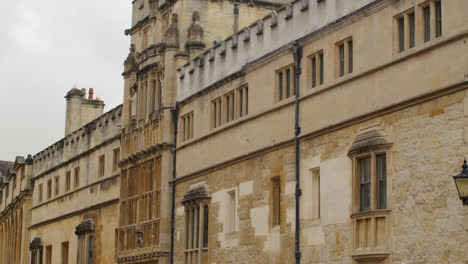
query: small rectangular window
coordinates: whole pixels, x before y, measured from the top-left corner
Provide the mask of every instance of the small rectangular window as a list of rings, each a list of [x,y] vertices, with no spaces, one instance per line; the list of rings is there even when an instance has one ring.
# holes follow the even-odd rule
[[[56,197],[59,193],[59,178],[60,180],[59,176],[56,176],[55,179],[55,193],[54,193]]]
[[[228,233],[236,231],[235,230],[235,225],[236,205],[236,195],[235,191],[230,191],[228,193],[227,218],[227,231]]]
[[[410,40],[409,47],[411,48],[415,47],[415,15],[416,14],[412,13],[408,15],[409,23],[410,36]]]
[[[429,41],[431,36],[430,35],[430,6],[427,6],[423,8],[424,26],[424,40],[425,42]]]
[[[218,98],[212,101],[212,128],[216,128],[221,126],[222,122],[222,117],[221,113],[222,109],[222,102],[221,98]]]
[[[272,223],[272,227],[274,227],[280,225],[281,221],[281,188],[280,179],[279,177],[272,179],[272,212],[272,218],[273,216]]]
[[[283,72],[279,72],[278,74],[279,90],[279,100],[282,100],[283,98]]]
[[[52,245],[50,245],[46,247],[46,264],[52,264]]]
[[[387,205],[387,200],[386,169],[386,154],[378,154],[380,155],[376,155],[376,159],[377,179],[377,208],[380,209],[386,209]]]
[[[41,202],[42,202],[43,198],[43,183],[40,183],[39,186],[39,192],[38,201]]]
[[[435,4],[436,22],[436,38],[440,37],[442,34],[442,14],[441,1],[439,1]]]
[[[99,155],[99,160],[98,173],[98,177],[103,177],[105,174],[105,155],[101,155],[100,157]]]
[[[191,112],[181,117],[181,129],[180,127],[181,135],[181,141],[185,141],[192,138],[193,136],[193,112]]]
[[[320,169],[314,169],[312,172],[312,218],[316,219],[320,218]]]
[[[316,81],[317,77],[317,67],[316,58],[315,55],[312,59],[312,87],[316,87],[317,79]]]
[[[234,104],[235,100],[235,97],[234,92],[229,93],[231,94],[225,95],[224,99],[225,103],[226,123],[234,120],[235,112]]]
[[[248,87],[246,86],[238,89],[238,101],[237,105],[238,111],[238,116],[240,117],[244,116],[248,114]]]
[[[120,148],[117,148],[113,150],[113,172],[117,171],[119,167],[118,162],[119,164],[120,154]]]
[[[339,67],[340,77],[344,76],[345,70],[345,48],[344,44],[341,44],[339,47]]]
[[[352,73],[353,71],[353,41],[352,40],[348,41],[348,72],[348,73]]]
[[[52,190],[52,179],[49,179],[47,182],[47,198],[49,199],[51,198]]]
[[[208,248],[208,240],[209,222],[209,209],[207,205],[206,205],[203,210],[204,212],[203,221],[203,248]]]
[[[70,190],[71,184],[71,171],[67,171],[66,174],[65,189],[66,193],[67,192]]]
[[[289,98],[291,94],[291,80],[290,71],[291,73],[290,69],[287,69],[286,72],[286,98]]]
[[[69,252],[69,245],[68,241],[66,242],[62,242],[62,253],[61,251],[62,257],[62,264],[68,264]]]
[[[371,202],[371,157],[367,157],[369,158],[358,159],[359,177],[359,183],[360,203],[360,211],[365,211],[370,210]]]
[[[399,41],[399,51],[402,52],[404,51],[405,47],[405,42],[404,35],[405,37],[404,26],[404,17],[400,17],[402,18],[398,19],[398,23]]]
[[[80,171],[80,167],[78,166],[79,167],[75,167],[74,172],[74,188],[78,188],[79,186]]]
[[[320,68],[319,66],[320,72],[320,78],[319,80],[321,86],[324,82],[324,58],[323,53],[320,53],[319,56]]]

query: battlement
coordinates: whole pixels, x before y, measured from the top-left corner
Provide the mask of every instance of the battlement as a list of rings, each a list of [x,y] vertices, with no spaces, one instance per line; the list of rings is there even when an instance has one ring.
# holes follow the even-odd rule
[[[357,0],[353,1],[339,0],[297,0],[280,8],[261,19],[242,29],[236,34],[230,36],[224,40],[205,50],[202,54],[178,68],[178,96],[177,101],[182,101],[204,89],[240,71],[248,65],[275,51],[285,47],[289,43],[336,22],[341,18],[369,5],[380,2],[385,0]]]
[[[90,122],[58,141],[33,156],[34,162],[34,176],[39,175],[52,168],[59,166],[63,163],[87,153],[92,149],[114,138],[120,138],[121,126],[122,105],[119,105]]]

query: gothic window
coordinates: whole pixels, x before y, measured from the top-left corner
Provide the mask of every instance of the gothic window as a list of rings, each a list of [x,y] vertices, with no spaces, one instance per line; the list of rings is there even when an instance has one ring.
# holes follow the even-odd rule
[[[353,242],[354,256],[365,261],[370,260],[374,256],[376,252],[383,253],[384,257],[388,255],[388,221],[390,212],[389,208],[388,193],[388,150],[391,146],[390,142],[387,138],[382,130],[375,129],[365,132],[357,137],[352,146],[349,155],[353,161],[353,212],[352,216],[354,228],[353,229],[354,237]]]
[[[208,187],[204,185],[196,185],[191,187],[184,197],[182,202],[185,207],[185,241],[184,264],[188,263],[197,264],[208,264],[209,228],[209,201],[210,197]]]
[[[43,244],[41,238],[37,237],[33,239],[29,246],[29,248],[31,252],[31,264],[43,264]]]
[[[91,219],[86,219],[78,225],[75,229],[75,233],[78,237],[77,260],[77,264],[90,264],[94,263],[94,229],[95,231],[94,221]]]
[[[159,246],[160,207],[161,202],[161,158],[159,157],[142,163],[122,171],[121,178],[121,185],[120,208],[119,212],[120,216],[118,250],[121,252],[152,247]]]

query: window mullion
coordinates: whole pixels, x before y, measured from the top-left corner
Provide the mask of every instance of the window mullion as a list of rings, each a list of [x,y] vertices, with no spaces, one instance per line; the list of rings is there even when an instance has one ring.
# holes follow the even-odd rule
[[[376,155],[377,154],[373,153],[371,155],[371,177],[370,181],[371,187],[371,197],[370,210],[375,210],[377,207],[377,182],[376,163]]]

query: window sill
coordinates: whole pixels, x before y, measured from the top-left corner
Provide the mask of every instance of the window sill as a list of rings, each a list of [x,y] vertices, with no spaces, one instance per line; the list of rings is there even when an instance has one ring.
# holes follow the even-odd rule
[[[387,215],[387,214],[391,213],[391,209],[376,209],[374,210],[365,211],[361,212],[353,213],[351,216],[352,219],[354,219],[369,216],[383,215]]]
[[[372,253],[355,254],[352,256],[353,260],[354,260],[358,262],[376,261],[380,261],[385,259],[391,254],[388,252],[374,252]]]

